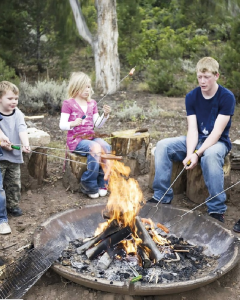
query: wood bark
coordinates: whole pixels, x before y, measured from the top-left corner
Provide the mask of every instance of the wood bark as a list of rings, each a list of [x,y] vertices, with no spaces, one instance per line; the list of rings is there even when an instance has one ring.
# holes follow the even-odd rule
[[[47,148],[36,148],[35,151],[40,153],[35,153],[33,152],[31,156],[29,161],[28,166],[29,173],[32,177],[37,178],[38,182],[38,184],[42,184],[44,178],[46,178],[47,170]]]
[[[118,28],[117,23],[116,0],[95,0],[95,4],[97,11],[97,22],[98,26],[97,33],[94,37],[88,28],[85,20],[78,0],[69,0],[74,16],[77,28],[80,36],[91,45],[94,55],[95,60],[96,82],[96,88],[97,88],[104,93],[113,93],[117,90],[120,79],[120,65],[118,53]]]
[[[137,175],[144,174],[148,173],[149,169],[148,153],[148,149],[150,141],[150,137],[149,132],[137,132],[136,133],[137,129],[133,129],[127,130],[122,131],[112,132],[111,136],[113,137],[112,142],[112,150],[113,154],[123,156],[122,162],[126,165],[130,167],[131,171],[131,175]]]

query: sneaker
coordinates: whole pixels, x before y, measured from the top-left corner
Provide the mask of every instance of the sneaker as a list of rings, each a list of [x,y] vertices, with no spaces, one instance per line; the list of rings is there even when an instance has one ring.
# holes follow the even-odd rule
[[[14,217],[18,217],[22,215],[23,215],[23,214],[22,210],[18,207],[14,207],[16,208],[8,209],[8,212]]]
[[[159,201],[152,197],[153,198],[148,199],[147,202],[148,203],[152,203],[157,204]]]
[[[99,196],[103,197],[107,195],[108,192],[106,188],[100,188],[98,192],[99,194]]]
[[[6,222],[2,222],[4,223],[0,223],[0,234],[7,234],[11,233],[11,229],[8,223]]]
[[[94,193],[96,194],[87,194],[90,198],[95,199],[99,197],[99,193]]]
[[[235,224],[233,228],[233,231],[238,232],[236,233],[240,233],[240,218]]]
[[[214,218],[223,223],[224,223],[224,215],[222,214],[215,213],[211,213],[210,216]]]

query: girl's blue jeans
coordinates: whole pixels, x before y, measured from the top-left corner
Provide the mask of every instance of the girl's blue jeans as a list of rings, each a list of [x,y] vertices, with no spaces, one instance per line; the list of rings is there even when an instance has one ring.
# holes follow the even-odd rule
[[[86,194],[93,194],[98,193],[99,188],[104,188],[109,182],[104,180],[104,173],[102,168],[99,162],[102,149],[106,153],[111,153],[111,146],[101,138],[96,138],[92,140],[84,140],[80,141],[76,148],[76,149],[73,151],[82,156],[87,156],[87,171],[84,172],[81,178],[81,191]],[[81,153],[75,151],[83,151]]]
[[[186,142],[186,136],[177,137],[164,139],[158,142],[155,151],[155,176],[153,184],[154,196],[153,196],[156,200],[160,200],[171,184],[171,178],[173,162],[183,161],[186,156],[187,151]],[[224,190],[224,173],[223,171],[224,159],[228,152],[226,145],[222,142],[218,141],[217,143],[205,150],[200,160],[200,163],[204,180],[209,192],[209,196],[206,200],[220,193]],[[209,214],[214,213],[222,214],[226,211],[227,207],[225,204],[226,198],[225,192],[206,203]],[[173,191],[171,188],[162,200],[162,203],[170,203],[173,198]],[[196,149],[199,149],[203,142],[199,139]]]
[[[8,222],[7,214],[6,203],[6,199],[5,192],[3,188],[3,184],[2,175],[0,171],[0,223]]]

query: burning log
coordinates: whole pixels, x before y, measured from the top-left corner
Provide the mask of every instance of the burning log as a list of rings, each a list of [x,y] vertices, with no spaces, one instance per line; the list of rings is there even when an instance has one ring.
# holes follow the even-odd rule
[[[141,247],[138,247],[137,250],[137,252],[139,256],[141,259],[142,263],[142,267],[145,268],[150,268],[151,266],[151,262],[148,256],[145,252]]]
[[[152,239],[142,223],[139,217],[138,216],[134,219],[136,220],[137,232],[138,236],[142,239],[144,245],[146,245],[151,251],[150,255],[152,259],[154,259],[156,263],[164,258],[164,254],[159,251],[155,243]]]
[[[77,253],[80,254],[84,253],[87,250],[95,244],[100,241],[104,239],[108,236],[120,230],[119,224],[118,224],[117,220],[113,220],[109,225],[102,233],[95,237],[91,239],[85,243],[81,246],[77,248]]]
[[[116,232],[107,238],[103,240],[96,246],[87,250],[86,253],[86,254],[89,259],[93,259],[97,257],[100,254],[105,251],[109,248],[113,248],[116,245],[121,241],[126,238],[132,233],[131,230],[129,226],[125,227]]]

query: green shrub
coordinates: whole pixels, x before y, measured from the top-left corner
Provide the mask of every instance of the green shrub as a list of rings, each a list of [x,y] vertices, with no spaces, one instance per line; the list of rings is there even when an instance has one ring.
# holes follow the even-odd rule
[[[27,82],[20,82],[20,91],[19,104],[22,109],[27,112],[47,112],[53,114],[60,112],[63,99],[66,99],[66,93],[67,83],[64,81],[60,83],[56,82],[52,80],[48,81],[39,81],[32,85]]]
[[[138,106],[136,102],[134,102],[124,101],[123,107],[118,111],[115,113],[117,118],[123,121],[134,121],[147,119],[144,113],[143,108]]]

